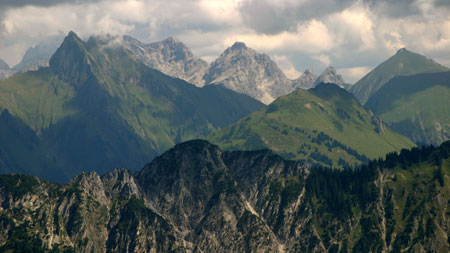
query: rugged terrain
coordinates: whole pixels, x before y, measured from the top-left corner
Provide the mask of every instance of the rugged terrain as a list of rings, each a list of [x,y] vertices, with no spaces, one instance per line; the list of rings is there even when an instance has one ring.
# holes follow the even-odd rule
[[[221,85],[229,89],[246,94],[261,101],[266,104],[270,103],[279,96],[289,93],[292,89],[292,83],[271,59],[268,55],[259,53],[249,48],[243,42],[237,42],[225,50],[210,66],[204,77],[206,83],[210,85]]]
[[[138,56],[139,59],[145,64],[151,68],[156,69],[170,76],[182,79],[199,87],[203,87],[205,83],[203,77],[208,68],[208,63],[194,56],[187,46],[180,41],[172,37],[170,37],[162,41],[146,44],[128,36],[123,36],[122,41],[124,46]]]
[[[399,154],[390,154],[383,160],[374,161],[354,170],[337,170],[322,168],[309,169],[299,162],[287,161],[267,150],[225,152],[205,141],[197,140],[177,145],[134,174],[126,170],[114,170],[100,177],[97,173],[81,174],[66,185],[53,184],[34,177],[22,175],[0,175],[0,252],[12,251],[119,252],[143,251],[152,252],[350,252],[420,251],[449,252],[450,156],[450,141],[437,148],[428,147],[403,151]]]
[[[332,66],[328,66],[323,72],[321,75],[319,75],[315,81],[315,86],[316,86],[322,83],[332,83],[337,85],[338,86],[347,90],[351,87],[351,85],[346,83],[345,82],[342,76],[337,73],[336,69]]]
[[[317,76],[314,74],[313,69],[309,68],[304,71],[300,77],[294,80],[293,81],[293,85],[294,89],[309,89],[315,87],[316,85]]]
[[[167,76],[156,70],[151,69],[139,61],[132,53],[121,46],[113,45],[93,37],[87,42],[83,41],[71,31],[50,61],[50,66],[36,71],[31,71],[0,81],[0,124],[3,128],[0,138],[6,142],[0,142],[0,171],[32,174],[51,180],[66,181],[82,171],[96,170],[101,173],[117,167],[137,169],[157,155],[165,151],[176,143],[204,136],[219,128],[227,126],[263,106],[260,102],[222,87],[212,86],[199,88],[179,79]],[[22,140],[17,145],[15,140]]]

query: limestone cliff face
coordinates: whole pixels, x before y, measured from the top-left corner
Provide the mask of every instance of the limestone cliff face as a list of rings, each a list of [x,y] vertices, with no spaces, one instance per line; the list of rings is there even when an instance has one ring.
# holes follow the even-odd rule
[[[307,89],[314,88],[316,85],[317,76],[316,76],[311,68],[307,69],[306,69],[302,75],[298,78],[293,81],[293,85],[295,89]]]
[[[336,84],[340,87],[348,90],[351,86],[351,85],[346,83],[341,75],[337,73],[336,69],[332,66],[328,66],[322,73],[322,74],[318,76],[315,82],[316,86],[317,85],[321,83],[332,83]]]
[[[450,160],[450,141],[437,148],[428,148],[403,152],[395,159],[373,162],[359,170],[342,172],[319,168],[309,169],[299,162],[287,161],[268,150],[226,152],[205,141],[197,140],[177,145],[134,174],[119,168],[100,177],[97,173],[82,174],[67,185],[59,185],[20,175],[0,175],[0,250],[73,250],[77,252],[328,252],[356,251],[363,252],[447,250],[449,246],[447,239],[450,226],[448,208],[450,190],[445,180]],[[394,161],[402,161],[409,157],[412,167],[397,168]],[[415,163],[421,163],[421,169],[415,169]]]
[[[129,36],[123,36],[123,45],[130,50],[145,64],[151,68],[157,69],[167,75],[182,79],[199,87],[204,86],[203,74],[207,71],[208,65],[206,62],[201,59],[194,56],[187,46],[180,41],[172,37],[170,37],[164,40],[147,44],[141,42]]]
[[[259,53],[249,48],[243,42],[236,42],[231,47],[226,49],[210,66],[204,77],[206,83],[212,85],[221,85],[237,92],[246,94],[261,101],[266,104],[270,103],[279,96],[285,95],[292,91],[292,83],[271,59],[268,55]]]

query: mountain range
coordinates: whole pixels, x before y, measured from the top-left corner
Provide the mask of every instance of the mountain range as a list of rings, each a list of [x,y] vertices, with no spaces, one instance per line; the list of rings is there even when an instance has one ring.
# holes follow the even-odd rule
[[[258,53],[240,42],[235,43],[210,65],[195,57],[183,43],[173,38],[146,45],[128,36],[92,36],[87,43],[79,39],[74,33],[70,33],[50,61],[50,66],[18,75],[0,82],[0,122],[9,134],[2,137],[6,144],[0,150],[2,172],[24,172],[54,180],[65,180],[91,166],[101,173],[114,167],[135,168],[179,142],[208,135],[221,128],[228,127],[211,135],[207,138],[227,149],[244,149],[271,148],[285,157],[299,159],[324,165],[345,166],[363,162],[394,150],[411,147],[413,144],[391,131],[391,127],[410,138],[418,144],[439,144],[448,139],[448,102],[444,91],[431,102],[426,94],[415,105],[428,104],[417,108],[413,106],[399,107],[397,99],[410,89],[408,83],[415,80],[404,79],[402,89],[396,89],[397,96],[373,95],[373,101],[365,107],[375,112],[375,116],[359,107],[352,97],[333,85],[321,85],[316,82],[335,82],[344,89],[347,85],[333,67],[328,67],[318,78],[309,68],[298,80],[290,81],[267,55]],[[366,76],[381,76],[394,64],[406,65],[410,58],[417,61],[415,71],[424,71],[442,66],[429,59],[403,49]],[[230,89],[253,96],[268,103],[278,96],[278,101],[265,108],[255,101],[233,93]],[[194,81],[201,89],[151,70],[149,66],[179,78]],[[29,162],[18,159],[27,146],[32,158]],[[284,94],[301,87],[314,89],[309,92],[298,90],[284,98]],[[101,164],[97,163],[94,154],[110,157]],[[226,127],[259,108],[259,111],[232,126]],[[381,94],[393,94],[392,84],[391,91],[380,89]],[[13,146],[12,136],[23,141]],[[55,168],[63,168],[69,171],[69,176]],[[447,87],[441,83],[432,87]],[[327,92],[336,94],[328,97]],[[388,128],[381,120],[389,123]]]
[[[323,73],[318,77],[313,74],[312,70],[308,69],[302,76],[295,80],[289,80],[278,66],[268,55],[259,53],[252,49],[247,47],[244,42],[237,42],[227,49],[215,60],[209,64],[194,55],[184,43],[172,37],[170,37],[162,41],[145,44],[134,38],[127,36],[103,36],[113,43],[118,43],[123,45],[137,55],[140,60],[149,67],[156,69],[168,75],[182,79],[199,87],[206,85],[220,85],[240,93],[246,94],[266,104],[270,103],[279,96],[286,95],[295,89],[301,88],[305,89],[313,87],[322,82],[338,84],[341,87],[348,89],[350,85],[345,83],[341,75],[337,74],[335,69],[331,66],[325,69]]]
[[[140,61],[151,68],[156,69],[167,75],[182,79],[199,87],[206,85],[220,85],[232,90],[248,95],[264,103],[268,104],[278,97],[299,88],[306,89],[311,88],[322,82],[337,84],[341,87],[348,89],[351,85],[345,83],[341,75],[337,74],[335,69],[330,65],[319,77],[314,75],[311,69],[306,70],[304,74],[294,80],[289,80],[268,55],[259,53],[248,47],[242,42],[236,42],[232,47],[228,48],[214,61],[210,64],[195,56],[185,44],[175,38],[171,37],[161,41],[146,44],[132,37],[128,36],[94,35],[96,39],[106,44],[123,46],[135,54]],[[49,59],[59,46],[63,38],[62,33],[49,37],[27,50],[21,62],[11,69],[4,70],[0,69],[0,80],[15,74],[48,66]]]
[[[123,36],[121,39],[122,44],[128,49],[138,56],[139,59],[145,64],[151,68],[157,69],[167,75],[182,79],[199,87],[203,87],[205,83],[203,77],[208,68],[208,63],[194,56],[192,52],[187,47],[187,46],[180,41],[172,37],[170,37],[162,41],[145,44],[129,36]]]
[[[311,163],[339,167],[346,167],[350,165],[365,163],[370,159],[381,157],[390,152],[412,147],[415,145],[406,138],[392,130],[377,117],[364,109],[350,93],[334,84],[328,84],[322,83],[314,88],[307,90],[296,90],[288,95],[279,98],[269,105],[245,117],[236,123],[214,132],[206,138],[210,141],[227,150],[255,150],[265,148],[269,148],[286,158],[307,161]]]
[[[202,137],[219,128],[227,126],[263,106],[261,103],[249,97],[218,86],[196,87],[179,79],[167,76],[142,64],[133,53],[120,46],[115,46],[93,37],[86,42],[82,41],[75,33],[71,32],[50,60],[48,66],[35,71],[31,71],[0,81],[0,109],[3,113],[0,119],[0,124],[5,128],[1,135],[4,140],[0,148],[0,171],[26,173],[57,181],[66,181],[82,171],[93,170],[103,173],[113,168],[125,167],[131,169],[138,168],[175,144],[190,139]]]
[[[260,53],[237,41],[210,64],[196,57],[184,44],[173,37],[147,44],[128,36],[95,35],[84,41],[71,31],[60,44],[51,39],[28,50],[21,64],[12,68],[0,60],[0,76],[14,75],[0,81],[0,223],[0,252],[426,252],[448,252],[450,248],[450,71],[427,57],[402,49],[369,73],[351,88],[331,65],[318,76],[309,68],[296,80],[289,80],[267,54]]]
[[[439,148],[428,147],[404,150],[399,154],[392,154],[354,170],[335,170],[327,168],[309,169],[299,162],[287,161],[268,150],[225,152],[205,141],[197,140],[178,144],[136,173],[121,169],[115,170],[101,176],[94,172],[77,176],[68,184],[55,184],[27,175],[0,175],[0,251],[27,252],[61,251],[68,252],[348,252],[425,251],[444,252],[449,249],[448,207],[450,192],[450,142],[443,143]]]

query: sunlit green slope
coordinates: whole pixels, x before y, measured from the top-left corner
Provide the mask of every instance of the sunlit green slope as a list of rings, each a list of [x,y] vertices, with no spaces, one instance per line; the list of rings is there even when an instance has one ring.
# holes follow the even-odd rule
[[[330,165],[344,165],[364,162],[369,158],[377,158],[395,150],[412,147],[413,143],[405,137],[393,131],[382,123],[379,119],[365,110],[351,94],[333,84],[321,84],[315,88],[308,90],[297,90],[288,95],[279,98],[267,107],[260,110],[246,117],[235,124],[218,131],[208,136],[208,140],[227,149],[238,149],[251,150],[265,148],[269,148],[289,158],[309,160],[314,163],[320,163]]]

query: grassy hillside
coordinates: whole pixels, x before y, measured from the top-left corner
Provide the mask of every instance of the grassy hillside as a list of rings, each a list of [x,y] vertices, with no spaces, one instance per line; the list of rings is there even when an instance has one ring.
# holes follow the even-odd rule
[[[360,80],[352,86],[350,90],[361,103],[365,104],[372,94],[379,90],[382,86],[394,77],[399,76],[407,76],[422,73],[429,73],[449,71],[450,69],[439,64],[429,58],[401,48],[395,55],[379,65]]]
[[[366,104],[366,107],[378,115],[393,128],[407,136],[419,144],[431,144],[438,145],[450,138],[450,72],[444,72],[440,73],[432,73],[403,77],[398,77],[391,80],[372,96]]]
[[[235,124],[218,131],[208,136],[208,140],[226,149],[240,149],[249,150],[269,148],[287,158],[308,160],[315,163],[337,166],[366,162],[368,158],[378,158],[389,152],[406,148],[412,147],[413,143],[406,138],[387,127],[376,117],[365,111],[351,94],[333,84],[322,84],[310,90],[297,90],[288,95],[279,98],[267,107],[249,115]]]

